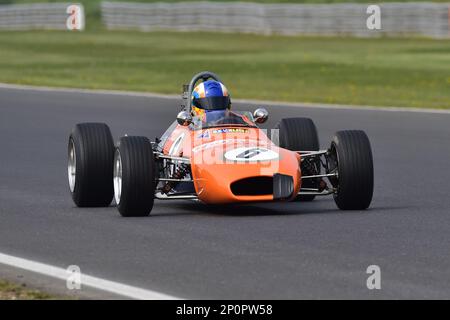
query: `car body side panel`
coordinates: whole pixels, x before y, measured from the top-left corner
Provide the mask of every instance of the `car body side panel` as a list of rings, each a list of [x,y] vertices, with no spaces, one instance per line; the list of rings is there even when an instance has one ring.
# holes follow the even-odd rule
[[[231,183],[246,178],[266,176],[271,177],[277,173],[292,176],[294,183],[293,199],[298,192],[301,184],[300,157],[297,153],[278,147],[272,143],[263,131],[257,128],[235,127],[219,127],[200,130],[192,130],[187,127],[177,126],[165,143],[163,153],[175,156],[181,156],[190,158],[192,175],[196,192],[200,200],[206,203],[224,203],[248,201],[273,201],[273,194],[255,195],[235,195],[231,190]]]

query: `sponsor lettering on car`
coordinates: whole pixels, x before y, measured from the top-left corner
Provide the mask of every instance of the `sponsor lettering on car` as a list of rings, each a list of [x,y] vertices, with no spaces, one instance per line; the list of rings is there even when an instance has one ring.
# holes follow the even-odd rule
[[[247,133],[248,131],[248,129],[238,128],[221,128],[223,129],[219,129],[213,130],[213,134],[228,133]]]
[[[209,130],[207,130],[203,132],[198,135],[197,138],[201,139],[204,138],[209,138],[210,136]]]

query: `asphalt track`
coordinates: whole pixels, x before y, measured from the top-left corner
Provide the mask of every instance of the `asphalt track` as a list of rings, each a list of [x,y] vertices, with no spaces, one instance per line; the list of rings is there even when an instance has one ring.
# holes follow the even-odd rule
[[[337,210],[332,198],[322,198],[312,203],[280,203],[237,206],[211,207],[189,201],[156,202],[151,216],[147,218],[121,218],[115,208],[81,209],[74,207],[67,186],[66,159],[67,137],[75,122],[100,121],[110,124],[115,138],[125,134],[157,137],[173,121],[179,108],[179,101],[163,98],[68,92],[45,92],[30,90],[0,89],[0,252],[65,268],[69,265],[78,265],[84,273],[184,298],[268,299],[335,298],[450,298],[450,114],[328,109],[279,106],[268,107],[270,118],[266,127],[272,127],[282,117],[304,116],[313,117],[320,132],[321,146],[326,149],[334,132],[340,129],[364,129],[371,139],[375,164],[375,192],[371,209],[363,212],[344,212]],[[381,269],[381,290],[368,290],[366,286],[366,267],[377,264]],[[236,109],[253,110],[254,106],[234,105]]]

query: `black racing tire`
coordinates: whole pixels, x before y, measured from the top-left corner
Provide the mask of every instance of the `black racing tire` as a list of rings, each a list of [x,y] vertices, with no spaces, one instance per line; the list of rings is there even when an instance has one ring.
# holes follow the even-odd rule
[[[105,207],[109,206],[113,198],[113,166],[114,144],[110,129],[105,123],[82,123],[76,125],[70,134],[68,146],[68,164],[69,186],[73,201],[79,207]]]
[[[284,118],[275,126],[278,131],[275,131],[275,137],[278,137],[278,145],[283,148],[294,151],[318,151],[320,146],[316,127],[313,121],[309,118],[302,118]],[[305,179],[302,183],[302,187],[309,188],[318,188],[318,182],[311,179]],[[315,195],[298,195],[294,200],[301,201],[311,201],[315,199]],[[307,168],[302,168],[302,175],[307,175],[314,174],[313,172],[309,172]],[[319,166],[317,162],[316,166]]]
[[[334,195],[334,199],[339,209],[344,210],[363,210],[369,208],[373,196],[374,178],[374,174],[372,152],[370,142],[365,132],[360,130],[346,130],[337,132],[334,137],[331,146],[330,151],[336,155],[338,171],[337,186],[337,191]]]
[[[149,215],[153,207],[156,184],[155,179],[155,160],[151,144],[148,138],[144,137],[131,136],[127,136],[120,139],[114,155],[114,191],[117,207],[121,215],[125,217],[141,217]],[[120,175],[120,182],[118,178]]]

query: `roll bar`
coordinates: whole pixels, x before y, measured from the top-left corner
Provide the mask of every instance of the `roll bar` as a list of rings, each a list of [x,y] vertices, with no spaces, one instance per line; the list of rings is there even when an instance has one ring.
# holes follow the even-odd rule
[[[190,100],[192,92],[194,89],[196,84],[200,79],[204,82],[211,78],[212,79],[221,82],[220,78],[214,73],[212,72],[207,71],[203,71],[195,75],[194,76],[191,80],[189,84],[190,85],[184,85],[183,88],[183,92],[182,96],[183,102],[182,104],[183,110],[191,112],[191,102]]]

